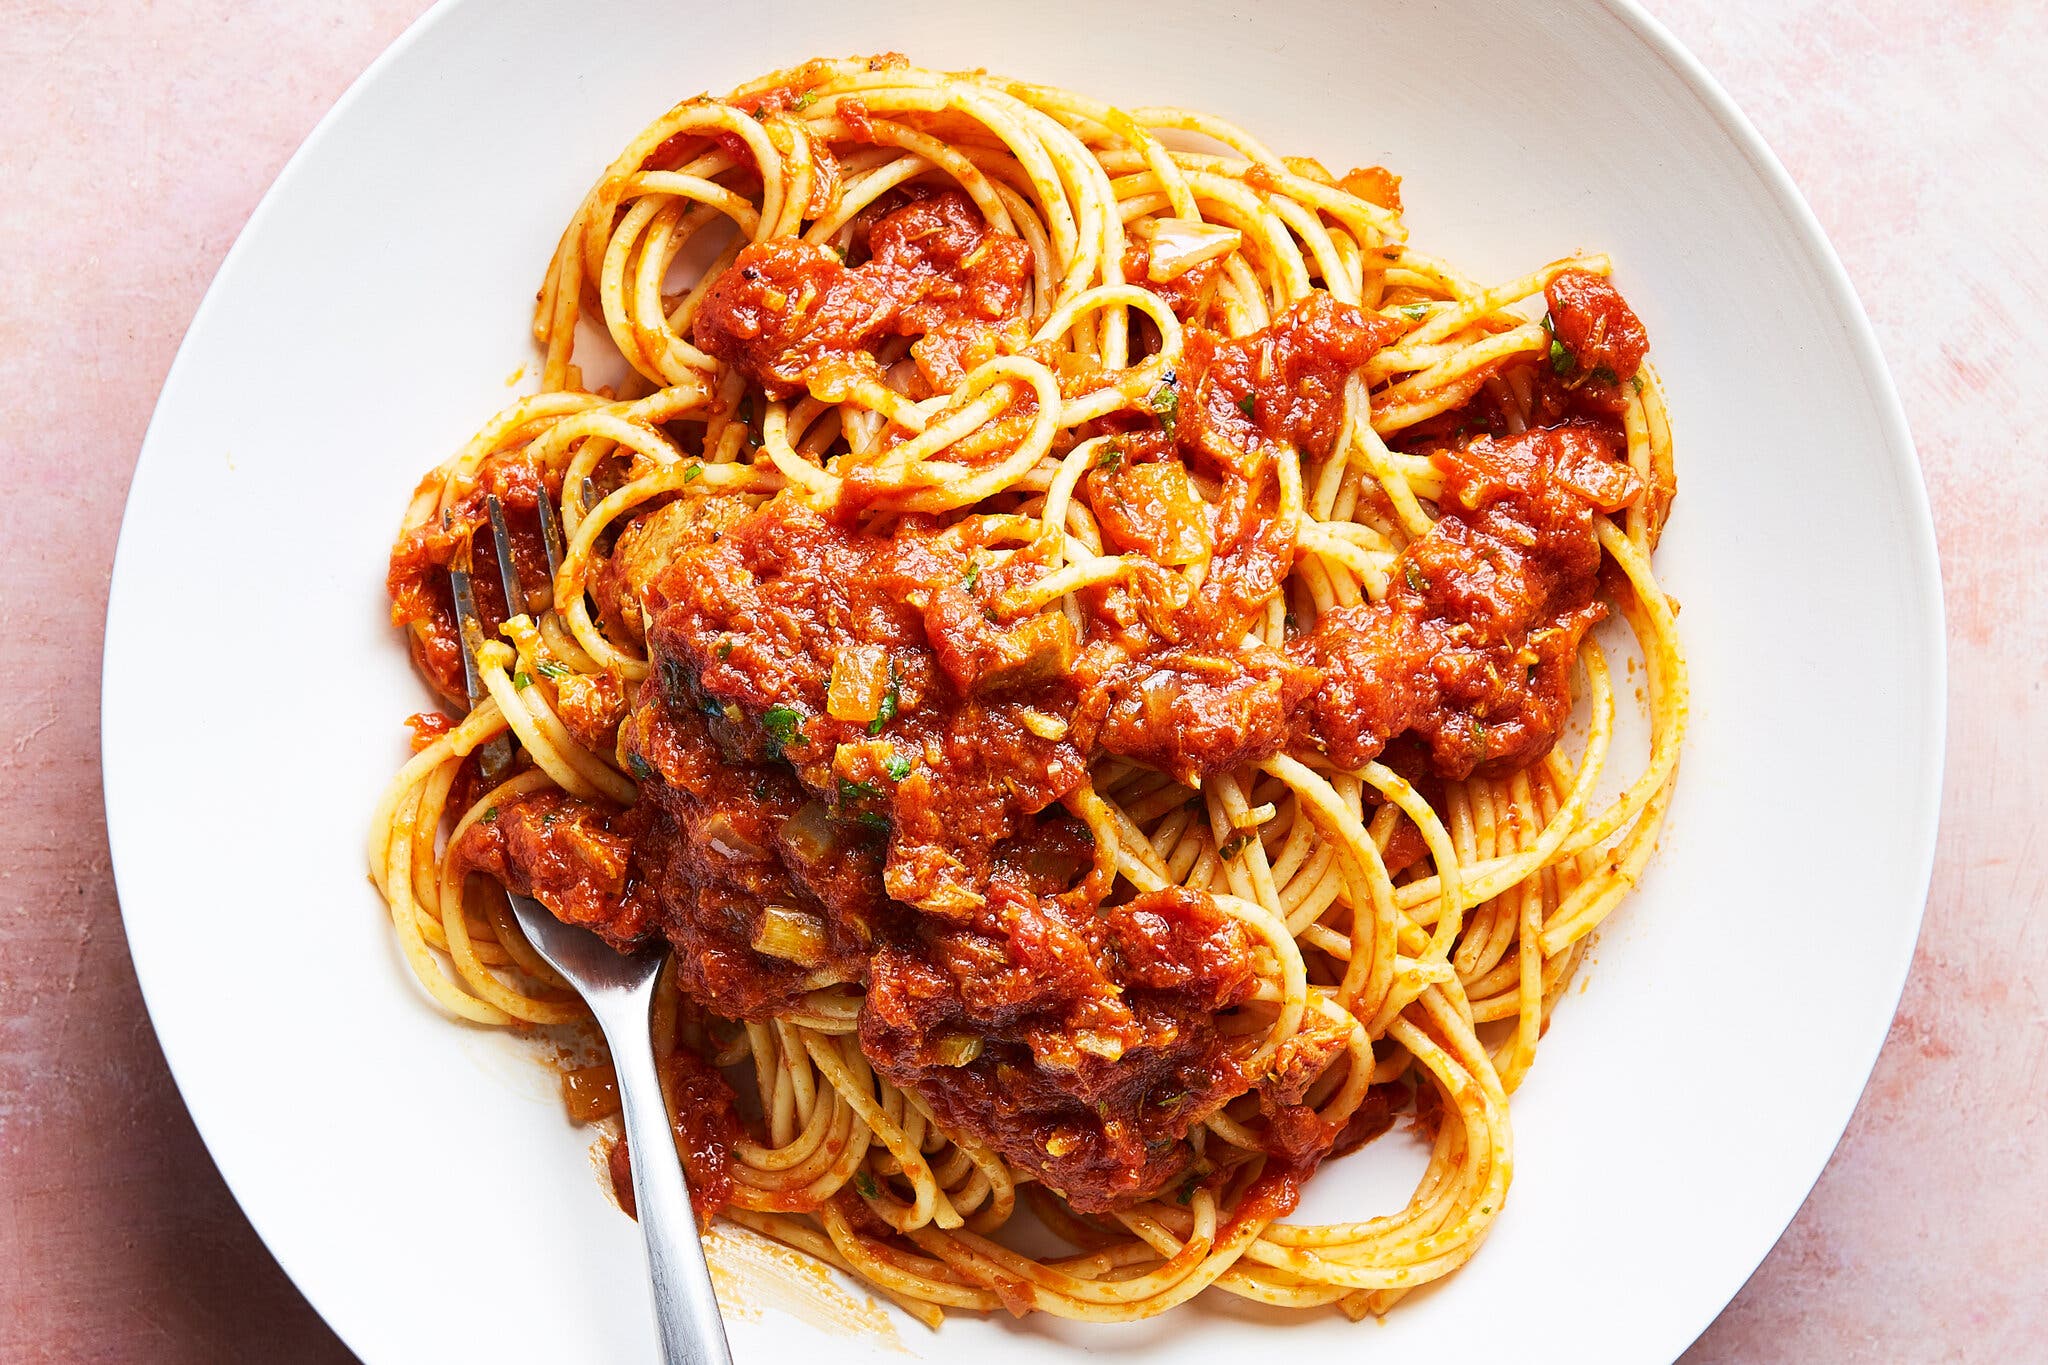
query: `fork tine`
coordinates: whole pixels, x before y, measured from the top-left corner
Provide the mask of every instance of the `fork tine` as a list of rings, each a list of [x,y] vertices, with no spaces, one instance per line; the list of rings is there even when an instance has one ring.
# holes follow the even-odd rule
[[[560,573],[563,544],[560,526],[556,511],[544,488],[537,502],[537,507],[549,572],[548,591],[550,606],[554,605],[554,584]]]
[[[466,691],[473,709],[487,695],[476,658],[476,650],[485,639],[481,619],[476,606],[473,578],[469,568],[451,568],[449,575],[462,651]],[[501,735],[480,746],[477,752],[481,774],[487,782],[497,782],[511,766],[512,744],[509,735]],[[510,566],[509,542],[496,534],[496,527],[502,524],[502,512],[493,496],[489,501],[500,556],[501,574]],[[473,561],[466,544],[456,562],[467,565]],[[507,587],[509,607],[516,582],[511,579]]]
[[[528,603],[521,585],[502,503],[496,494],[487,496],[486,503],[505,600],[509,617],[528,613]]]

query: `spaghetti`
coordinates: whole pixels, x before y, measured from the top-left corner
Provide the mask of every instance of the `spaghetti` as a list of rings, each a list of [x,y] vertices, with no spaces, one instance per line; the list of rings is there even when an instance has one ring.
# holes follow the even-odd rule
[[[409,965],[448,1012],[483,1025],[573,1024],[582,1008],[521,937],[495,883],[626,945],[659,934],[676,949],[654,1023],[679,1140],[699,1204],[857,1276],[930,1324],[951,1307],[1114,1321],[1151,1317],[1209,1288],[1270,1304],[1374,1315],[1469,1259],[1504,1206],[1513,1163],[1508,1106],[1592,932],[1640,878],[1669,802],[1687,709],[1683,653],[1650,561],[1674,487],[1669,431],[1640,323],[1590,256],[1487,288],[1407,245],[1395,177],[1276,156],[1240,129],[1191,110],[1131,108],[978,73],[930,73],[895,58],[815,62],[670,109],[608,167],[565,231],[538,299],[543,391],[513,404],[418,485],[390,566],[395,615],[447,710],[414,717],[415,751],[377,807],[369,858]],[[1331,1226],[1286,1221],[1317,1163],[1379,1133],[1401,1112],[1430,1140],[1429,1169],[1399,1213]],[[1605,650],[1588,629],[1611,609],[1640,642],[1651,739],[1639,774],[1606,783],[1617,708]],[[479,700],[470,706],[447,570],[470,573],[487,638],[471,640]],[[507,601],[492,557],[470,551],[495,502],[527,600]],[[1003,1240],[1024,1203],[1070,1250],[1032,1257]],[[602,1068],[571,1075],[571,1109],[592,1118],[608,1107]],[[509,733],[525,758],[485,780],[480,755]],[[1575,704],[1588,717],[1575,753],[1556,743]]]

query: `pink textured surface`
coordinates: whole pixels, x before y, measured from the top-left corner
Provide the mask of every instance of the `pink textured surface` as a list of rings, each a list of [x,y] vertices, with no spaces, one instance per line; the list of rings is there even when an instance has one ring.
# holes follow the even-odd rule
[[[172,0],[147,7],[15,3],[0,30],[0,393],[0,463],[15,495],[0,502],[7,580],[0,604],[16,682],[0,724],[0,1267],[0,1360],[347,1360],[347,1354],[285,1280],[233,1204],[178,1101],[141,1006],[119,924],[100,811],[97,736],[101,613],[124,490],[158,386],[208,279],[277,169],[343,88],[416,15],[417,0],[304,0],[267,6]],[[1687,1361],[2036,1359],[2048,1334],[2048,1245],[2034,1216],[2048,1201],[2048,1142],[2039,1099],[2048,1083],[2048,850],[2033,826],[2048,797],[2048,710],[2041,695],[2048,626],[2047,468],[2022,427],[2022,376],[2047,374],[2048,82],[2048,15],[2031,0],[1966,0],[1952,4],[1654,0],[1653,9],[1719,74],[1788,164],[1848,263],[1904,391],[1933,498],[1946,574],[1952,686],[1947,808],[1927,925],[1898,1020],[1847,1137],[1789,1234]]]

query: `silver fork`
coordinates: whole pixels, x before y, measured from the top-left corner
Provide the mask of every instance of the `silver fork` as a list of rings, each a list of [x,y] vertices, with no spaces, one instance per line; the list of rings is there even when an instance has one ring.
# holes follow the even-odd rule
[[[651,1039],[650,1012],[667,950],[659,947],[623,954],[589,931],[560,922],[540,901],[506,891],[519,925],[538,953],[581,995],[599,1024],[610,1052],[620,1096],[639,1224],[644,1238],[663,1353],[667,1365],[731,1365],[730,1350],[669,1123]],[[451,569],[451,582],[464,649],[465,674],[472,706],[484,695],[470,642],[482,638],[469,572]],[[525,607],[501,503],[492,495],[487,504],[507,606],[516,614]],[[509,767],[513,750],[509,733],[479,751],[486,777],[495,779]],[[550,569],[550,591],[559,565],[559,532],[544,494],[540,500],[542,531]]]

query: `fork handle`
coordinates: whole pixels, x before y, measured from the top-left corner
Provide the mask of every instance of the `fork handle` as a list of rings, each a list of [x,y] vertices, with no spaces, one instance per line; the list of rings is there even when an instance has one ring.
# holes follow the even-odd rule
[[[663,1098],[646,1015],[653,991],[633,993],[644,1008],[620,1011],[625,1017],[605,1026],[622,1105],[639,1224],[646,1247],[663,1355],[667,1365],[731,1365],[731,1354]]]

